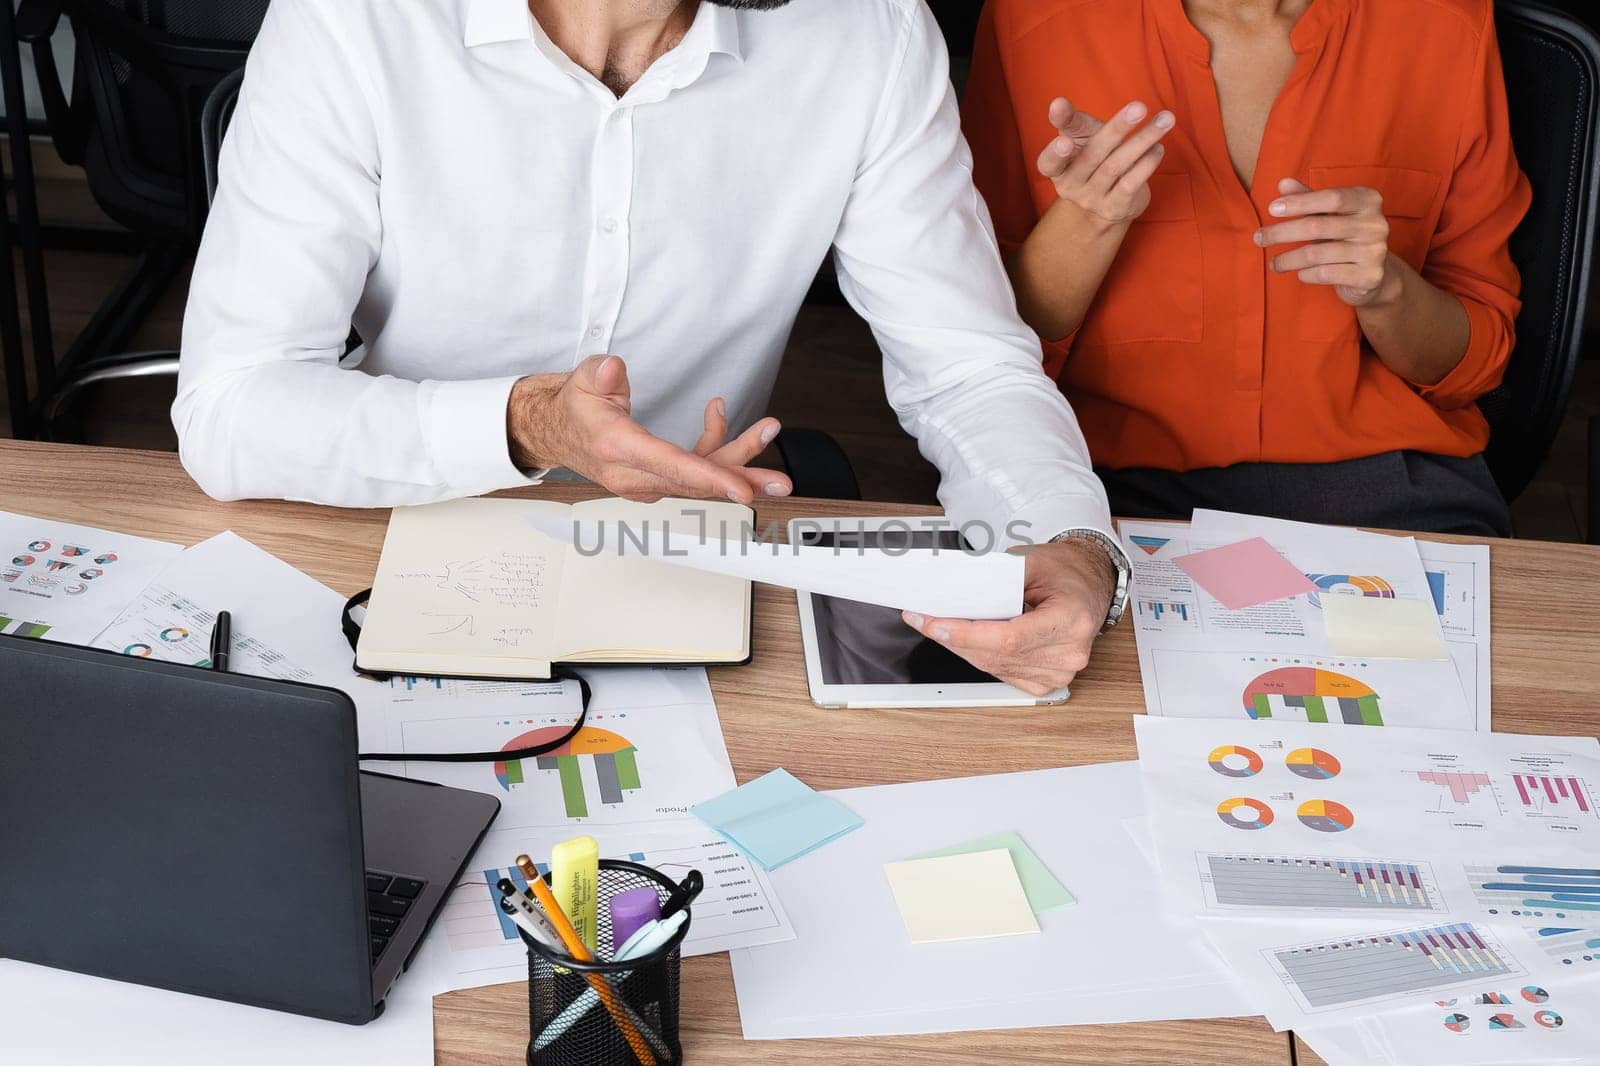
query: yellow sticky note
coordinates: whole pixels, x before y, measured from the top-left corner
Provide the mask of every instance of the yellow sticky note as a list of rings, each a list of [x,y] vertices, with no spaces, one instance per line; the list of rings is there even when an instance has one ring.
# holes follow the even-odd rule
[[[1332,653],[1339,655],[1407,659],[1446,659],[1447,652],[1442,641],[1436,612],[1432,601],[1324,593],[1321,598],[1322,611]]]
[[[1035,933],[1040,931],[1008,849],[1002,849],[889,863],[884,868],[912,944]]]

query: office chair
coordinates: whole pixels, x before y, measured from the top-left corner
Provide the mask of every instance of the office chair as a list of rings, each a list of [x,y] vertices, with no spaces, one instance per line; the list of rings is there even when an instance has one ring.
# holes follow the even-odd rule
[[[1503,0],[1495,6],[1513,139],[1520,164],[1534,190],[1529,214],[1510,239],[1511,254],[1521,273],[1523,307],[1516,323],[1516,344],[1502,385],[1479,401],[1492,429],[1486,458],[1503,495],[1514,500],[1527,486],[1548,453],[1568,407],[1575,370],[1583,352],[1585,316],[1592,285],[1600,207],[1600,37],[1570,15],[1531,0]],[[1590,448],[1590,507],[1594,505],[1600,443]],[[1588,537],[1600,544],[1600,532],[1591,519]]]
[[[52,138],[63,161],[83,166],[91,192],[103,212],[137,236],[145,250],[59,361],[57,390],[46,401],[45,431],[51,437],[69,402],[86,384],[168,372],[164,366],[123,349],[152,306],[197,247],[209,204],[199,114],[216,83],[241,68],[266,12],[267,0],[23,0],[17,16],[18,37],[30,45]],[[49,42],[63,15],[72,23],[77,50],[69,95],[59,76]]]

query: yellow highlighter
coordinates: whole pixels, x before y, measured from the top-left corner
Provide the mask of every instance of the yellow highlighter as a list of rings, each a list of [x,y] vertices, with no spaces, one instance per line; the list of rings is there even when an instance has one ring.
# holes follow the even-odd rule
[[[592,836],[581,836],[558,844],[552,849],[551,870],[551,885],[558,903],[586,948],[592,952],[596,949],[597,929],[597,905],[599,844]]]

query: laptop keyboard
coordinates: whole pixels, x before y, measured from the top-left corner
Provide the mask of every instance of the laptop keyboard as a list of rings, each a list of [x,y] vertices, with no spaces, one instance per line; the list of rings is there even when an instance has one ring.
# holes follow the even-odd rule
[[[366,873],[367,905],[372,958],[376,962],[426,886],[424,880],[369,870]]]

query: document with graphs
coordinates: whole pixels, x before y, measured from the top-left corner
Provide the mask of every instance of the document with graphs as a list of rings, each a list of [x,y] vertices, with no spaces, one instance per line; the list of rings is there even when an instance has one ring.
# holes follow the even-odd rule
[[[1143,717],[1135,720],[1142,778],[1157,854],[1175,908],[1204,916],[1268,919],[1303,917],[1457,919],[1549,927],[1588,924],[1600,895],[1600,871],[1594,870],[1600,835],[1600,740],[1412,729],[1332,729],[1304,722],[1199,720]]]
[[[1197,512],[1195,524],[1123,521],[1119,531],[1135,572],[1129,610],[1135,631],[1148,712],[1154,716],[1296,721],[1322,725],[1399,726],[1468,730],[1488,728],[1488,553],[1453,548],[1429,570],[1413,539],[1226,515],[1206,533],[1199,521],[1209,513]],[[1174,559],[1259,535],[1308,577],[1315,591],[1236,610],[1229,609],[1200,587]],[[1349,597],[1364,603],[1421,605],[1413,615],[1431,630],[1419,636],[1442,642],[1450,657],[1433,659],[1342,653],[1324,618],[1336,607],[1349,606]]]

